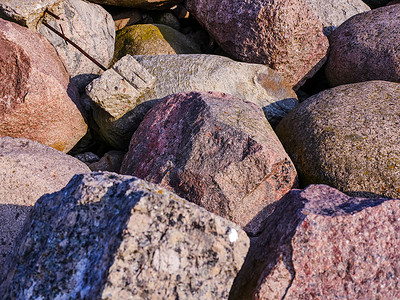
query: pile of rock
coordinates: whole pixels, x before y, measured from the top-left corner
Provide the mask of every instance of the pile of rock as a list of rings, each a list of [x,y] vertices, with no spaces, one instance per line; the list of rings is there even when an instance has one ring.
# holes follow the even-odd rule
[[[122,0],[93,1],[73,0],[0,0],[0,295],[6,299],[115,299],[310,299],[315,298],[398,299],[400,204],[400,172],[400,7],[398,1],[324,0],[220,0]]]

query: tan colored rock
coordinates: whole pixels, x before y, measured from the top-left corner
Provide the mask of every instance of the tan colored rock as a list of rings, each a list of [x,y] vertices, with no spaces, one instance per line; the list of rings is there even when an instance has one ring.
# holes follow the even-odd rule
[[[243,101],[222,93],[212,92],[204,93],[188,92],[168,96],[160,100],[148,113],[134,134],[119,173],[131,175],[165,186],[182,197],[240,225],[248,232],[255,234],[262,228],[263,220],[272,212],[274,203],[296,185],[297,174],[294,167],[260,108],[252,103]]]
[[[371,81],[360,83],[339,86],[322,92],[307,99],[298,106],[283,119],[276,129],[277,134],[296,167],[299,173],[300,180],[306,185],[314,183],[324,183],[350,194],[365,197],[389,197],[400,198],[400,137],[399,133],[400,97],[400,84],[396,83],[380,81]]]
[[[400,5],[391,5],[372,10],[355,16],[344,23],[334,32],[330,38],[330,52],[325,71],[328,80],[331,86],[335,86],[352,83],[375,80],[382,80],[396,82],[400,83]]]
[[[27,139],[6,137],[0,137],[0,246],[0,278],[4,270],[4,264],[6,256],[10,253],[14,240],[21,229],[36,200],[44,194],[57,191],[66,185],[73,176],[78,173],[89,173],[90,169],[85,164],[70,156],[49,147]]]
[[[123,29],[117,32],[115,48],[114,62],[126,55],[157,55],[180,54],[194,54],[201,53],[200,47],[198,46],[196,42],[178,31],[168,26],[160,24],[139,24],[126,27]]]
[[[247,1],[237,0],[223,0],[219,1],[209,0],[192,0],[185,2],[186,8],[207,30],[224,51],[241,61],[264,64],[278,71],[295,89],[299,87],[319,69],[326,60],[326,55],[329,44],[323,33],[323,25],[302,0],[280,0],[276,1],[258,0]]]
[[[79,98],[75,87],[70,84],[68,73],[54,48],[43,36],[19,25],[0,19],[0,136],[22,137],[37,141],[61,151],[67,152],[85,135],[87,127],[82,116],[74,102]]]

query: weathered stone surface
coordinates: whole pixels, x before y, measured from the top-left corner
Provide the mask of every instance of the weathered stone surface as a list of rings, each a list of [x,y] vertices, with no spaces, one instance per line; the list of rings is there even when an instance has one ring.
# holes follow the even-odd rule
[[[324,183],[332,186],[344,192],[355,195],[369,197],[375,194],[387,197],[400,198],[400,146],[399,123],[400,108],[399,104],[400,96],[400,84],[381,81],[366,82],[341,86],[324,91],[307,99],[283,119],[276,129],[277,134],[294,163],[299,173],[300,180],[306,185],[313,183]]]
[[[108,68],[114,54],[115,34],[115,26],[112,18],[110,14],[100,6],[80,0],[65,0],[51,8],[51,11],[59,16],[62,20],[55,20],[51,15],[46,15],[44,20],[53,27],[59,30],[61,24],[65,35],[100,63]],[[39,32],[45,36],[56,49],[65,62],[71,76],[74,77],[81,74],[99,74],[101,69],[70,44],[67,45],[63,39],[43,25],[39,26]]]
[[[250,249],[244,265],[235,281],[230,296],[231,300],[263,299],[396,299],[400,297],[398,272],[400,272],[398,247],[400,238],[400,200],[357,198],[351,198],[328,186],[314,185],[302,190],[294,190],[289,193],[279,202],[274,213],[269,217],[264,231]]]
[[[91,171],[85,164],[74,158],[47,146],[38,143],[27,139],[6,137],[0,137],[0,246],[0,278],[3,272],[5,258],[11,250],[14,240],[21,229],[25,221],[27,216],[36,200],[44,194],[57,191],[66,185],[73,176],[78,173],[87,173]]]
[[[97,161],[90,164],[89,167],[92,171],[104,171],[115,172],[119,172],[120,169],[126,152],[113,150],[108,152],[107,152],[102,158]]]
[[[78,99],[76,88],[69,84],[69,76],[57,53],[48,41],[39,34],[17,24],[0,19],[0,136],[24,137],[50,146],[64,152],[68,152],[79,140],[86,133],[87,127],[82,116],[74,102]]]
[[[295,185],[296,171],[272,129],[264,117],[262,110],[252,103],[244,102],[229,95],[213,92],[203,93],[189,92],[168,96],[159,101],[148,113],[132,137],[128,152],[122,164],[120,173],[137,176],[151,182],[162,184],[182,197],[199,205],[244,227],[246,231],[255,234],[262,226],[262,222],[272,209],[266,207],[277,201]]]
[[[115,7],[114,9],[110,11],[111,14],[115,24],[115,27],[116,31],[122,29],[127,26],[133,25],[137,23],[142,20],[142,15],[140,11],[141,10],[129,8]]]
[[[133,55],[159,55],[182,54],[194,54],[201,53],[200,47],[196,43],[196,42],[178,31],[168,26],[160,24],[139,24],[126,27],[117,32],[115,47],[115,52],[114,61],[116,61],[128,54]]]
[[[93,117],[99,127],[99,133],[105,141],[117,148],[124,149],[128,147],[131,136],[142,120],[145,114],[154,104],[156,100],[172,94],[188,91],[199,91],[203,92],[214,91],[228,93],[245,101],[250,101],[263,108],[265,115],[270,123],[275,126],[287,112],[294,108],[298,103],[296,95],[279,74],[266,66],[237,62],[225,57],[210,55],[164,55],[162,56],[134,56],[134,58],[156,78],[156,85],[152,91],[135,100],[138,106],[117,120],[113,118],[105,111],[94,106]]]
[[[309,7],[301,0],[279,0],[275,1],[261,0],[244,1],[240,0],[223,0],[219,1],[211,0],[191,0],[185,2],[187,8],[215,39],[218,44],[228,53],[237,59],[247,62],[265,64],[276,70],[293,86],[297,89],[322,66],[326,59],[326,54],[329,44],[323,33],[323,25],[311,11]]]
[[[44,196],[37,201],[8,262],[12,265],[7,279],[2,283],[4,298],[84,299],[227,299],[233,280],[242,265],[249,246],[249,239],[239,226],[212,214],[160,187],[130,176],[123,176],[113,173],[93,173],[75,176],[65,188],[56,193]]]
[[[44,11],[49,8],[61,1],[62,0],[0,0],[0,18],[6,19],[20,24],[35,30],[39,22],[39,20],[43,15]]]
[[[171,7],[180,2],[182,2],[182,0],[90,0],[90,2],[117,6],[128,7],[138,8],[151,9],[149,10],[155,9],[155,10],[168,8]]]
[[[331,47],[328,61],[326,67],[326,75],[330,84],[334,86],[351,83],[374,80],[383,80],[396,82],[400,82],[400,5],[392,5],[372,10],[355,16],[344,23],[331,35],[330,40]]]
[[[324,26],[323,31],[325,35],[329,36],[333,30],[354,15],[371,10],[362,0],[303,0],[311,9],[314,15],[318,16],[317,17]]]
[[[76,158],[81,161],[87,165],[89,165],[92,163],[96,162],[100,160],[100,157],[94,153],[90,152],[83,152],[85,153],[80,153],[74,156]]]
[[[95,103],[105,111],[109,113],[113,118],[117,119],[137,106],[136,100],[141,96],[153,88],[156,80],[147,70],[130,55],[126,55],[114,64],[112,68],[106,71],[98,78],[92,81],[86,88],[86,93],[91,99]]]

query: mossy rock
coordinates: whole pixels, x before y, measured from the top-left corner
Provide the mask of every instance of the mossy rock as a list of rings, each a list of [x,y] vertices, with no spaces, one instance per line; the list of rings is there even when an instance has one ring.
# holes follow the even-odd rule
[[[128,26],[117,32],[115,48],[114,61],[115,62],[127,54],[134,55],[160,55],[183,54],[197,54],[201,52],[200,48],[195,41],[176,30],[168,26],[159,24],[138,24],[136,25]]]
[[[374,197],[378,196],[400,198],[400,84],[382,81],[370,81],[356,84],[344,85],[324,91],[307,99],[284,117],[276,129],[277,134],[296,167],[301,181],[304,186],[316,183],[322,183],[327,184],[353,196]]]

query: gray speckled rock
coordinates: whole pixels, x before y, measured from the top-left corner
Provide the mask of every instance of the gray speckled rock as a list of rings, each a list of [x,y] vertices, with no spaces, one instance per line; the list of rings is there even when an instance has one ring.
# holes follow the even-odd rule
[[[400,197],[400,104],[400,84],[396,83],[380,81],[370,81],[362,83],[344,85],[324,91],[307,99],[283,119],[276,129],[277,134],[294,163],[299,173],[300,180],[306,185],[313,183],[326,183],[344,192],[356,195],[369,197],[378,195],[388,197]]]
[[[136,100],[138,106],[117,120],[101,109],[94,107],[94,118],[100,129],[100,135],[109,143],[117,148],[126,149],[133,133],[146,113],[156,101],[149,100],[159,99],[172,94],[187,91],[198,91],[202,92],[213,91],[228,93],[242,100],[252,102],[263,109],[266,117],[273,126],[277,124],[283,116],[297,105],[297,98],[294,92],[277,72],[267,67],[262,65],[237,62],[225,57],[212,55],[165,55],[161,56],[134,56],[134,58],[156,78],[155,88],[151,92]]]
[[[335,86],[358,82],[374,80],[383,80],[395,82],[400,82],[400,5],[392,5],[375,9],[355,16],[349,19],[338,28],[334,32],[330,37],[330,51],[325,70],[326,76],[330,85]]]
[[[325,35],[329,36],[333,30],[354,15],[371,10],[362,0],[303,0],[309,6],[312,11],[318,18],[324,26],[323,30]]]
[[[3,282],[0,291],[4,298],[35,299],[142,299],[226,299],[234,278],[241,267],[249,246],[249,239],[239,226],[212,214],[157,186],[136,178],[112,173],[92,173],[75,176],[65,188],[56,193],[44,196],[37,201],[8,262],[11,267],[7,279]]]
[[[162,184],[182,197],[240,225],[248,232],[255,234],[262,228],[263,220],[271,213],[273,205],[296,184],[297,172],[271,127],[265,119],[261,109],[252,103],[244,102],[229,95],[215,92],[202,93],[189,92],[170,95],[160,100],[149,112],[132,137],[128,152],[125,157],[120,172],[142,178],[151,182]]]
[[[60,31],[60,23],[66,36],[74,42],[104,66],[108,67],[114,54],[115,32],[115,24],[110,14],[99,5],[94,4],[79,0],[65,0],[54,6],[50,10],[59,16],[62,20],[55,20],[52,16],[46,15],[45,20],[53,27]],[[71,45],[65,43],[63,39],[51,31],[42,24],[38,30],[41,34],[45,36],[56,49],[65,62],[71,76],[74,77],[80,74],[97,74],[101,72],[101,69]]]
[[[0,0],[0,17],[5,19],[19,23],[19,24],[30,28],[35,30],[46,8],[49,8],[62,1],[63,0]]]
[[[0,140],[0,248],[0,278],[3,272],[4,263],[6,255],[10,252],[15,238],[22,227],[29,212],[37,199],[46,193],[51,193],[64,187],[73,176],[78,173],[89,173],[90,169],[85,164],[74,158],[52,148],[27,139],[6,137],[1,137]]]
[[[86,93],[91,99],[95,103],[105,111],[109,113],[113,118],[118,119],[137,105],[136,100],[141,96],[153,88],[156,80],[147,70],[130,55],[126,55],[117,62],[112,68],[107,70],[99,77],[86,86]]]
[[[242,300],[257,299],[261,300],[296,299],[400,299],[399,285],[400,281],[397,275],[400,271],[398,246],[400,242],[400,200],[353,198],[347,196],[331,187],[323,185],[313,185],[303,190],[293,190],[280,201],[273,215],[269,218],[264,231],[252,245],[243,267],[235,281],[230,296],[230,300]]]

